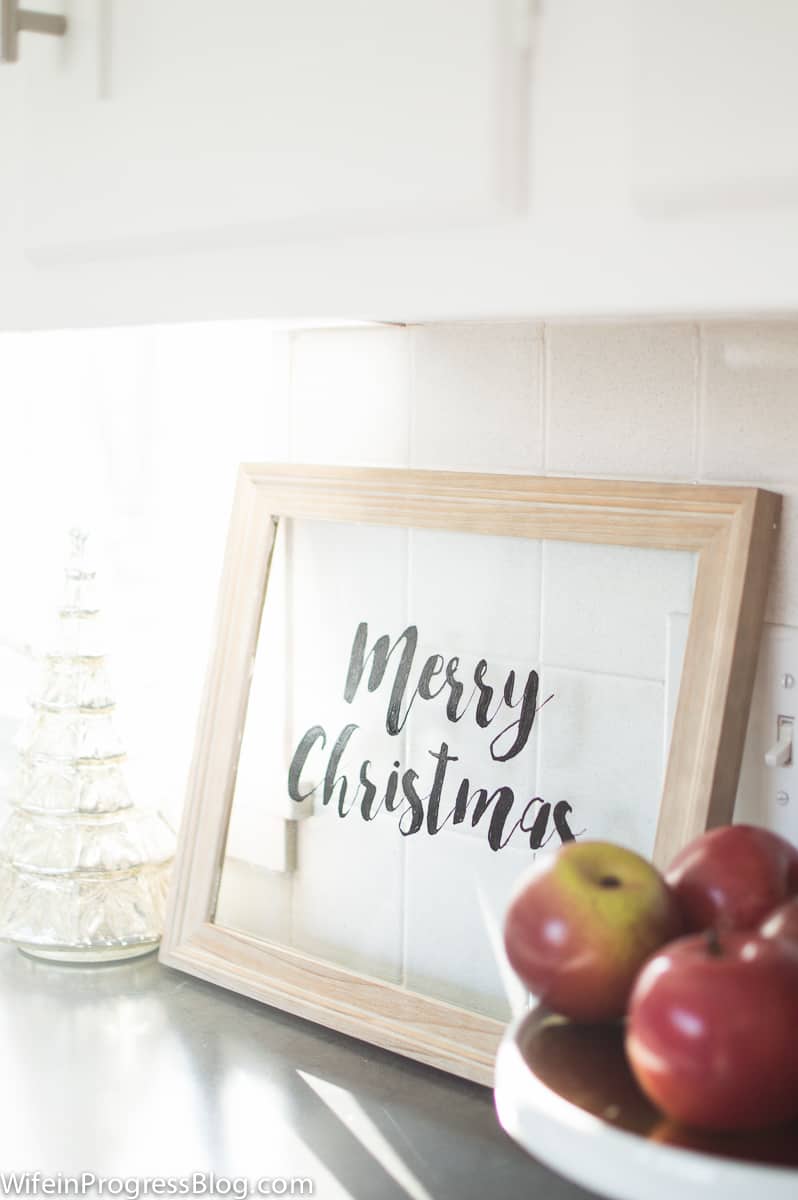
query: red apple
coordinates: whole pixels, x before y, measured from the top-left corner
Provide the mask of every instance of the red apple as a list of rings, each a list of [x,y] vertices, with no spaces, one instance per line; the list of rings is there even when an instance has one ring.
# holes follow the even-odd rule
[[[622,1017],[638,968],[651,953],[681,930],[675,902],[658,871],[648,861],[628,849],[602,842],[571,841],[536,862],[511,901],[505,924],[505,944],[510,962],[523,981],[545,1005],[578,1021],[597,1022]]]
[[[785,938],[793,942],[798,948],[798,894],[774,910],[760,927],[759,931],[762,936],[773,938]]]
[[[679,901],[686,929],[698,931],[712,927],[720,929],[755,929],[764,918],[790,895],[798,892],[798,850],[783,838],[767,830],[748,825],[728,825],[711,830],[689,843],[675,858],[664,876]]]
[[[655,954],[641,971],[631,995],[625,1047],[634,1075],[645,1094],[671,1119],[691,1126],[720,1131],[752,1130],[785,1121],[798,1113],[798,950],[788,942],[737,931],[724,934],[714,931],[682,938]]]

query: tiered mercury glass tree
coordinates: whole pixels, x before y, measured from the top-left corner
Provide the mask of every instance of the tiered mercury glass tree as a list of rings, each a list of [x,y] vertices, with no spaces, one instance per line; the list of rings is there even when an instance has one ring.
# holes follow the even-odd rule
[[[114,701],[109,684],[95,593],[95,572],[86,564],[84,532],[73,530],[65,572],[66,582],[54,652],[44,655],[38,688],[30,702],[32,714],[18,741],[18,768],[11,813],[0,836],[0,934],[31,955],[65,961],[102,961],[135,956],[153,950],[160,941],[168,880],[174,849],[174,833],[159,813],[133,806],[124,775],[125,754],[113,726]]]

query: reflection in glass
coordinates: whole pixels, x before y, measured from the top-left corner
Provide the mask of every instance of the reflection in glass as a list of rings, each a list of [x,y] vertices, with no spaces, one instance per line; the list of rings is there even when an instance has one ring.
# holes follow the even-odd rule
[[[534,857],[574,837],[609,838],[650,855],[654,839],[669,728],[674,709],[694,576],[694,556],[684,553],[374,526],[284,520],[280,525],[263,617],[216,912],[219,923],[503,1020],[526,1000],[502,959],[501,920],[511,891]]]

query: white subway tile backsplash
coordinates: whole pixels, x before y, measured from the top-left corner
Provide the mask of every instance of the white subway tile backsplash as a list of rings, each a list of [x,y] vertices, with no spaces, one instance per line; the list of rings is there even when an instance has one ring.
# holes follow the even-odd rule
[[[297,333],[292,337],[291,376],[291,457],[294,462],[387,466],[407,466],[409,449],[409,377],[408,332],[402,327],[349,330],[320,330]]]
[[[530,324],[488,325],[421,325],[411,329],[413,393],[411,464],[416,467],[479,471],[540,473],[542,466],[541,423],[541,327]]]
[[[573,807],[568,822],[575,835],[619,842],[648,856],[652,853],[663,778],[663,727],[665,696],[663,683],[561,670],[549,670],[544,673],[545,691],[554,693],[554,699],[541,711],[538,735],[540,742],[538,781],[542,798],[554,804],[564,800]]]
[[[684,552],[560,542],[545,542],[543,548],[542,659],[546,665],[664,680],[666,667],[667,618],[670,612],[690,612],[695,568],[695,555]]]
[[[517,800],[504,829],[513,828],[530,799],[573,806],[567,822],[579,836],[613,839],[650,854],[661,795],[667,689],[672,710],[676,668],[667,678],[668,617],[690,609],[694,567],[688,555],[364,526],[298,523],[275,559],[274,594],[266,612],[218,907],[218,920],[353,968],[505,1019],[527,999],[504,959],[500,933],[508,895],[534,858],[528,831],[516,829],[505,848],[494,852],[487,841],[490,811],[478,824],[401,836],[400,810],[363,821],[358,786],[362,761],[382,794],[393,763],[419,771],[418,792],[427,799],[441,742],[451,754],[441,811],[447,813],[465,776],[474,790],[511,787]],[[783,523],[767,608],[769,620],[798,626],[798,322],[719,323],[698,329],[693,323],[447,325],[270,333],[253,321],[232,332],[217,326],[175,332],[182,353],[163,357],[158,336],[108,333],[88,367],[82,350],[62,354],[74,401],[103,432],[122,466],[114,477],[115,495],[134,533],[146,469],[152,473],[151,508],[173,532],[163,556],[167,620],[188,602],[176,589],[173,547],[192,558],[209,539],[221,541],[238,458],[450,469],[764,483],[785,494]],[[486,681],[500,688],[512,668],[520,685],[533,666],[540,671],[539,713],[524,751],[504,764],[492,760],[488,743],[518,709],[480,729],[474,721],[475,700],[456,724],[445,718],[445,697],[415,702],[405,731],[392,738],[384,725],[398,652],[374,694],[363,681],[353,705],[343,699],[344,680],[355,628],[361,619],[369,623],[368,646],[415,623],[419,637],[410,691],[428,654],[457,655],[466,688],[478,657],[487,659]],[[307,778],[320,781],[334,739],[348,721],[358,725],[338,769],[348,777],[348,816],[316,799],[296,825],[296,870],[277,869],[281,816],[294,813],[285,786],[288,761],[300,735],[312,724],[324,725],[328,741],[308,765]],[[765,696],[759,679],[737,814],[791,832],[795,821],[757,782]],[[131,469],[126,425],[100,406],[101,376],[117,374],[121,354],[125,364],[125,407],[137,407],[161,452]],[[188,410],[174,396],[191,396],[192,413],[207,426],[223,412],[217,437],[180,466],[181,491],[174,493],[174,446]],[[201,667],[195,639],[177,634],[170,672],[186,684]],[[86,453],[85,489],[96,487],[102,449],[99,433]],[[210,610],[215,579],[191,577],[191,593]],[[550,817],[541,854],[554,850],[561,840]],[[205,495],[203,512],[220,516],[193,520],[198,489]]]
[[[735,815],[796,837],[797,787],[785,805],[762,755],[782,702],[789,712],[792,694],[773,686],[775,643],[794,640],[798,619],[798,321],[628,323],[611,324],[470,324],[273,333],[264,322],[1,337],[3,369],[15,438],[6,440],[0,484],[7,510],[26,514],[5,530],[6,560],[25,562],[26,545],[47,546],[29,562],[27,589],[6,591],[0,619],[9,639],[26,640],[27,605],[48,592],[50,527],[91,509],[109,528],[116,620],[127,628],[126,649],[112,664],[120,701],[130,705],[131,782],[177,819],[190,755],[236,465],[240,459],[753,483],[784,493],[784,511],[768,601],[765,633]],[[670,620],[671,675],[666,674],[668,616],[689,610],[694,571],[687,555],[363,526],[295,524],[288,558],[280,548],[264,621],[217,909],[219,922],[503,1019],[523,1007],[527,996],[503,957],[501,930],[508,897],[534,858],[528,831],[517,829],[501,851],[488,844],[489,818],[402,837],[399,810],[362,820],[361,762],[382,794],[394,762],[419,772],[418,790],[426,802],[442,741],[452,755],[441,809],[445,816],[465,776],[474,790],[512,787],[516,802],[504,830],[513,828],[530,799],[573,806],[567,822],[579,836],[613,839],[650,854],[658,815],[668,714],[673,708],[685,619]],[[458,655],[466,687],[480,656],[489,662],[485,681],[501,688],[508,671],[540,670],[540,709],[525,750],[504,764],[492,760],[488,743],[518,709],[481,730],[474,721],[474,699],[461,722],[447,721],[444,698],[415,702],[405,732],[390,737],[384,724],[397,653],[375,693],[363,682],[352,705],[342,695],[355,626],[369,623],[369,646],[416,623],[420,635],[411,689],[428,654]],[[320,781],[334,739],[348,721],[358,726],[338,769],[348,777],[347,816],[317,798],[299,814],[287,796],[287,766],[299,737],[312,724],[324,725],[328,741],[308,765],[307,778]],[[296,862],[281,861],[286,816],[295,816]],[[561,842],[549,816],[542,855]],[[172,697],[165,722],[161,697]]]
[[[291,914],[291,875],[271,871],[261,866],[229,856],[224,863],[214,919],[221,927],[236,929],[259,938],[282,945],[289,945],[291,936],[290,922]]]
[[[424,640],[446,657],[459,653],[513,660],[536,660],[539,637],[541,543],[530,539],[476,535],[445,531],[411,530],[410,541],[409,614]]]
[[[546,471],[554,473],[664,479],[692,478],[694,471],[694,454],[697,347],[696,329],[690,324],[626,324],[610,325],[557,325],[546,328],[548,372]]]
[[[345,817],[315,816],[299,824],[298,872],[294,879],[292,903],[292,942],[295,947],[360,972],[399,983],[402,971],[403,879],[403,839],[392,822],[364,822],[356,811]]]
[[[700,477],[707,480],[798,483],[798,322],[764,323],[747,322],[710,325],[703,327],[704,387],[701,436]]]
[[[372,665],[368,662],[352,703],[346,701],[344,695],[348,667],[356,630],[361,622],[367,623],[366,655],[380,637],[388,636],[392,647],[406,628],[407,531],[401,528],[300,521],[293,523],[291,543],[292,578],[290,639],[293,670],[291,689],[293,718],[291,739],[293,744],[310,726],[320,723],[333,741],[344,725],[354,721],[360,727],[352,745],[352,752],[363,739],[379,737],[384,767],[396,753],[384,728],[392,683],[403,645],[390,658],[382,683],[373,693],[367,689]]]
[[[293,531],[293,615],[286,647],[291,656],[289,748],[312,722],[324,725],[329,739],[308,767],[307,779],[321,775],[335,736],[349,720],[358,725],[338,768],[348,779],[347,817],[315,796],[314,814],[297,823],[297,871],[292,874],[232,861],[221,888],[220,911],[235,925],[257,904],[256,931],[336,962],[506,1020],[527,998],[504,958],[501,930],[508,897],[531,861],[561,844],[550,810],[540,851],[531,850],[529,829],[515,828],[528,802],[572,805],[567,824],[579,836],[613,839],[647,854],[653,849],[668,732],[679,668],[673,629],[684,631],[692,597],[695,561],[687,554],[412,530],[304,524]],[[798,625],[798,474],[791,455],[795,443],[796,324],[707,327],[700,347],[696,325],[633,323],[611,325],[461,325],[327,331],[282,335],[272,342],[272,394],[289,398],[292,459],[450,469],[678,479],[765,481],[787,494],[768,607],[768,618]],[[369,621],[369,648],[383,632],[395,639],[412,622],[420,634],[409,692],[429,654],[460,658],[458,673],[470,694],[476,660],[487,659],[486,682],[500,688],[510,668],[522,683],[532,666],[540,671],[540,710],[524,751],[504,764],[491,759],[490,741],[517,709],[480,730],[474,719],[475,698],[460,722],[446,719],[446,696],[415,701],[403,733],[389,737],[384,722],[396,660],[374,694],[363,683],[354,704],[344,702],[342,683],[357,621]],[[440,816],[451,811],[463,777],[471,790],[511,787],[516,799],[503,831],[513,831],[504,849],[492,851],[487,837],[494,799],[481,821],[403,836],[398,825],[405,805],[365,823],[360,812],[359,770],[364,757],[380,796],[394,762],[418,772],[418,792],[427,802],[442,742],[450,754]],[[262,865],[275,858],[261,846],[280,806],[255,793],[245,768],[248,801],[231,830],[231,850]],[[252,715],[262,736],[254,740],[264,781],[285,776],[285,754],[276,768],[275,713],[256,697]],[[737,814],[789,830],[790,813],[753,794],[750,744]],[[271,636],[267,659],[277,668],[280,648]]]
[[[472,792],[510,786],[517,800],[504,830],[513,829],[529,801],[570,804],[569,827],[580,836],[609,838],[650,854],[657,820],[663,773],[669,615],[690,609],[695,564],[687,554],[494,538],[431,531],[297,526],[292,550],[296,591],[292,600],[293,742],[309,723],[323,723],[330,738],[317,760],[322,765],[340,727],[349,720],[359,724],[340,766],[355,796],[361,760],[369,757],[369,774],[382,790],[394,761],[417,771],[419,794],[427,799],[442,742],[451,756],[440,811],[445,817],[465,776]],[[290,396],[293,459],[442,468],[688,479],[696,476],[698,337],[695,325],[616,325],[547,328],[548,374],[543,379],[543,335],[536,325],[416,327],[411,330],[327,331],[289,336],[290,363],[273,348],[273,365]],[[344,819],[316,797],[315,815],[298,823],[298,872],[273,887],[290,895],[292,945],[503,1019],[525,1002],[524,991],[508,970],[501,945],[502,918],[511,889],[534,857],[528,831],[516,829],[503,850],[488,845],[489,819],[403,837],[398,827],[402,808],[364,823],[357,803]],[[394,665],[373,695],[362,689],[352,706],[343,702],[343,678],[356,621],[369,621],[369,647],[382,632],[395,638],[411,622],[419,628],[411,691],[428,654],[457,655],[465,685],[479,656],[488,660],[487,682],[501,686],[508,670],[540,669],[540,700],[555,696],[538,714],[526,748],[506,764],[492,761],[489,745],[502,720],[482,731],[474,721],[475,700],[460,722],[446,720],[445,697],[415,702],[403,734],[389,739],[384,722]],[[768,610],[798,617],[798,577],[792,572],[792,511],[789,502]],[[708,416],[718,424],[720,448],[734,441],[711,391],[723,370],[707,355]],[[555,849],[561,840],[550,814],[540,854]],[[276,902],[273,911],[284,932],[286,905]],[[705,418],[704,454],[715,436]],[[732,369],[753,371],[750,354]],[[545,404],[547,435],[545,461],[542,435]],[[258,837],[258,821],[250,817],[250,836]],[[225,901],[235,913],[233,884]]]
[[[405,983],[409,988],[505,1021],[523,1008],[527,995],[507,964],[502,935],[504,912],[514,889],[532,861],[532,853],[507,849],[495,853],[485,845],[456,833],[443,832],[432,838],[421,834],[407,838],[407,864],[405,919]]]

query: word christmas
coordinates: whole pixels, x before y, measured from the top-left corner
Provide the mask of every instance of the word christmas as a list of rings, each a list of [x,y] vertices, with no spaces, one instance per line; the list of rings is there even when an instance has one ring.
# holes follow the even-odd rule
[[[468,816],[473,827],[488,816],[488,842],[493,851],[505,847],[517,829],[529,835],[530,848],[539,849],[556,833],[562,842],[575,838],[567,820],[572,807],[562,800],[553,806],[537,795],[526,801],[518,815],[514,790],[508,786],[473,789],[470,779],[462,778],[454,794],[453,806],[441,813],[449,764],[459,761],[444,740],[438,749],[427,751],[435,763],[428,792],[419,790],[419,773],[411,768],[402,771],[399,760],[379,787],[370,776],[371,760],[362,761],[354,792],[345,773],[338,773],[342,758],[359,726],[353,722],[344,727],[329,750],[323,782],[323,804],[335,803],[342,818],[358,807],[363,820],[372,821],[383,807],[390,813],[401,809],[398,820],[400,832],[407,837],[424,829],[433,836],[448,824],[463,824]],[[410,687],[418,640],[417,626],[409,625],[391,646],[389,635],[380,636],[368,653],[368,625],[361,621],[354,635],[343,696],[352,705],[368,667],[367,690],[373,693],[382,683],[393,655],[402,647],[388,698],[385,726],[388,734],[394,737],[403,729],[415,701],[443,700],[447,720],[455,725],[463,719],[476,698],[474,720],[481,729],[494,728],[494,722],[506,720],[489,741],[490,761],[504,763],[518,755],[526,746],[537,715],[552,695],[538,705],[539,675],[531,669],[522,688],[517,686],[516,673],[510,669],[500,690],[485,680],[489,664],[482,658],[473,670],[473,688],[464,702],[465,685],[459,677],[460,658],[432,654],[424,662],[414,686]],[[318,788],[304,785],[301,777],[311,755],[327,749],[328,738],[323,726],[313,725],[300,739],[289,767],[288,793],[295,802],[307,800]]]

